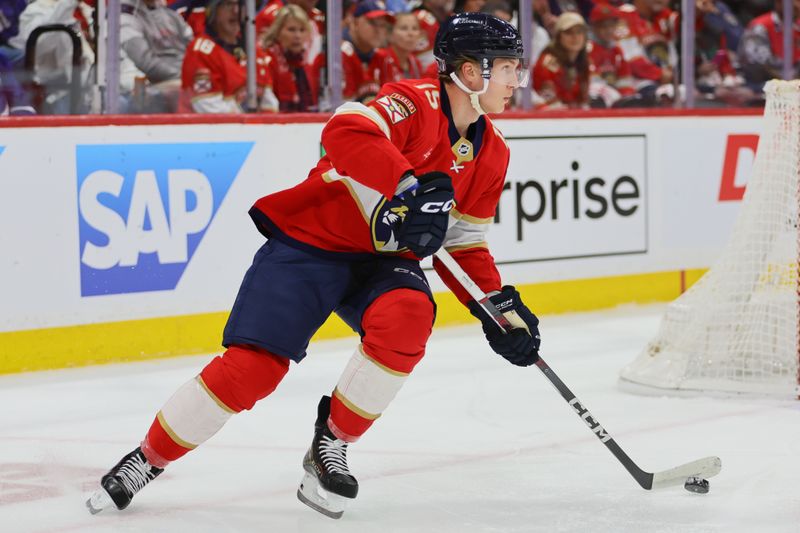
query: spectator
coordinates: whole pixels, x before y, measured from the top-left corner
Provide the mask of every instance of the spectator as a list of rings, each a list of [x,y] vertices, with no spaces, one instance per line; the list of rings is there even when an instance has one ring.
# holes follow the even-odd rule
[[[487,0],[455,0],[453,11],[456,13],[475,12],[481,12],[483,8],[487,2]]]
[[[532,9],[535,21],[537,25],[545,29],[549,37],[554,31],[555,24],[558,17],[551,12],[550,5],[548,0],[532,0]]]
[[[406,13],[410,12],[411,8],[407,0],[387,0],[386,3],[387,9],[388,11],[396,14],[401,13]]]
[[[743,31],[743,27],[729,7],[722,0],[696,0],[696,28],[698,43],[698,47],[705,48],[712,46],[727,49],[735,52],[738,48]]]
[[[593,106],[602,107],[611,107],[623,97],[632,96],[635,92],[630,66],[624,57],[621,49],[617,44],[615,38],[616,29],[620,19],[619,11],[613,6],[608,4],[598,4],[591,10],[590,21],[593,36],[587,46],[590,63],[591,76],[589,90],[589,96]]]
[[[207,13],[205,33],[198,36],[192,41],[187,49],[182,68],[182,88],[180,106],[181,111],[203,113],[242,113],[246,92],[246,57],[240,33],[240,10],[238,0],[209,0]],[[274,112],[278,110],[278,102],[273,92],[269,69],[270,58],[264,51],[257,47],[256,70],[257,98],[257,111]]]
[[[534,89],[544,102],[537,107],[549,109],[570,108],[587,108],[589,104],[588,92],[590,69],[587,48],[587,26],[582,16],[574,12],[565,12],[559,16],[554,27],[555,33],[551,44],[543,51],[533,70]]]
[[[742,71],[749,87],[756,91],[761,92],[766,81],[773,78],[782,78],[782,68],[784,53],[783,45],[782,0],[775,0],[773,10],[752,20],[746,29],[740,42],[739,55]],[[792,77],[797,78],[800,74],[800,0],[793,0],[793,5],[795,20],[793,24],[793,68]]]
[[[585,19],[589,17],[591,10],[595,3],[593,0],[547,0],[550,12],[556,17],[557,17],[566,12],[577,12]]]
[[[379,89],[379,85],[368,70],[368,66],[376,50],[386,44],[389,28],[393,19],[392,14],[387,11],[382,1],[378,0],[362,0],[356,4],[348,18],[345,38],[342,42],[343,96],[344,100],[353,100],[364,102],[372,99]],[[325,56],[320,54],[315,62],[315,70],[318,74],[326,64]]]
[[[738,21],[743,27],[747,27],[753,19],[768,12],[772,9],[774,0],[729,0],[728,5],[732,10]]]
[[[323,51],[323,39],[326,33],[326,23],[325,14],[320,10],[315,7],[319,0],[269,0],[264,7],[256,16],[256,31],[258,35],[263,36],[270,26],[274,23],[278,10],[287,5],[297,5],[303,9],[311,22],[310,31],[307,37],[308,41],[304,59],[306,63],[313,63],[314,59]]]
[[[77,111],[84,112],[89,109],[92,93],[89,89],[94,61],[94,53],[88,41],[89,31],[88,21],[92,19],[92,7],[78,0],[33,0],[22,12],[19,19],[19,33],[10,40],[10,45],[19,50],[25,50],[27,40],[33,30],[42,25],[59,24],[71,27],[78,33],[81,43],[81,84],[84,89],[81,93],[82,97]],[[37,80],[44,91],[43,112],[49,114],[63,114],[69,112],[72,69],[72,40],[62,32],[54,32],[42,35],[37,42],[35,62]]]
[[[421,64],[414,54],[421,30],[416,16],[412,13],[402,13],[396,15],[390,36],[389,46],[376,50],[368,68],[380,85],[389,82],[399,81],[403,79],[418,79],[423,77],[423,70]]]
[[[168,4],[169,8],[177,12],[191,28],[195,36],[204,33],[207,6],[208,0],[168,0]]]
[[[27,5],[27,0],[7,0],[0,3],[0,58],[4,58],[13,65],[21,62],[24,56],[24,50],[12,47],[9,43],[10,39],[18,34],[19,28],[19,19],[21,14],[25,9]]]
[[[695,61],[697,90],[703,98],[698,101],[698,105],[717,105],[722,104],[738,106],[748,105],[757,99],[757,94],[745,85],[745,79],[737,73],[735,66],[738,62],[735,51],[738,47],[743,29],[729,8],[720,0],[696,0],[697,15]]]
[[[633,5],[626,4],[619,7],[621,22],[617,29],[618,42],[631,68],[637,90],[653,90],[661,84],[672,84],[677,58],[676,42],[678,14],[666,8],[666,0],[633,0]]]
[[[193,31],[177,12],[168,8],[159,0],[123,0],[121,7],[120,30],[120,43],[123,51],[139,71],[143,73],[150,85],[147,90],[146,107],[134,109],[138,112],[175,112],[181,85],[181,69],[187,45],[193,38]]]
[[[270,72],[273,83],[273,91],[279,102],[279,110],[283,112],[308,112],[317,110],[318,90],[318,81],[315,77],[310,65],[304,60],[311,24],[306,11],[297,5],[287,4],[278,11],[272,24],[264,36],[264,45],[271,59],[269,63]]]
[[[416,48],[416,55],[422,65],[426,69],[435,64],[433,53],[433,47],[440,23],[453,14],[454,0],[421,0],[421,3],[412,10],[415,14],[420,24],[421,32],[421,36]]]
[[[14,115],[18,116],[35,114],[35,110],[30,103],[30,98],[17,81],[12,70],[10,61],[0,54],[0,117],[10,115]]]
[[[481,9],[482,13],[490,14],[507,22],[512,22],[513,16],[513,10],[510,4],[505,0],[488,0]]]

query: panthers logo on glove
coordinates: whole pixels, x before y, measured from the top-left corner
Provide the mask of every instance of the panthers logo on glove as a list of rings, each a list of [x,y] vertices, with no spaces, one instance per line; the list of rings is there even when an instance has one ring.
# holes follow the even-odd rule
[[[396,236],[396,232],[404,220],[408,209],[399,198],[388,200],[384,198],[376,207],[371,218],[371,232],[374,249],[378,252],[393,253],[397,253],[407,251],[407,248],[401,247],[397,241]]]

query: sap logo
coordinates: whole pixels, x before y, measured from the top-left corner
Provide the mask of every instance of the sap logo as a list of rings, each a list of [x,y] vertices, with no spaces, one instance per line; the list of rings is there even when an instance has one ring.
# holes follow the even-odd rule
[[[0,146],[0,154],[1,156],[4,150],[4,146]]]
[[[88,296],[166,290],[175,288],[254,144],[240,143],[143,144],[133,145],[78,145],[76,151],[79,221],[81,296]]]

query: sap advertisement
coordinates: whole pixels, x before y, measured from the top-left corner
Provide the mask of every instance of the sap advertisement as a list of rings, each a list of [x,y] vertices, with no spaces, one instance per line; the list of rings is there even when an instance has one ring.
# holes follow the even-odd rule
[[[245,143],[210,143],[111,145],[80,145],[76,147],[77,189],[79,219],[80,283],[82,296],[90,296],[175,289],[253,146],[253,142]]]
[[[246,213],[259,197],[302,181],[319,156],[319,137],[324,123],[248,124],[235,123],[0,129],[0,331],[8,331],[228,311],[244,275],[263,239]],[[727,241],[756,148],[760,117],[738,117],[671,117],[636,119],[514,119],[496,121],[512,151],[507,183],[488,239],[506,283],[529,283],[708,267]],[[435,274],[429,275],[434,290],[445,290]]]

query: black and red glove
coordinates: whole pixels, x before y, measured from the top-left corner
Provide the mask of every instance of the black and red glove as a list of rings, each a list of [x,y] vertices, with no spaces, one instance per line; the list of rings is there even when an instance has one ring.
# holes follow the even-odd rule
[[[516,366],[530,366],[538,361],[541,341],[538,326],[539,320],[521,300],[520,294],[513,286],[507,285],[500,292],[490,296],[489,300],[504,316],[512,326],[511,330],[504,332],[477,302],[471,301],[468,305],[471,314],[481,321],[484,333],[492,350]]]
[[[412,251],[417,257],[422,258],[433,254],[442,246],[448,227],[450,210],[454,207],[454,192],[450,176],[441,172],[430,172],[417,177],[418,185],[413,190],[404,192],[401,197],[401,201],[407,208],[404,218],[396,234],[398,244]]]

